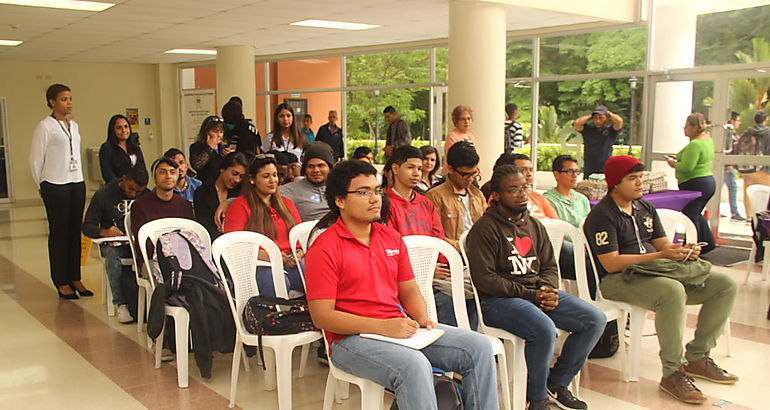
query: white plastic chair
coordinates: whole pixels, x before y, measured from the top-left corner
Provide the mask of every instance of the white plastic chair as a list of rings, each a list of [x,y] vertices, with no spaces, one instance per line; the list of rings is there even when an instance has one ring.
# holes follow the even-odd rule
[[[352,383],[357,385],[361,391],[361,409],[364,410],[384,409],[384,400],[385,388],[371,380],[352,375],[334,366],[329,349],[329,343],[325,343],[325,348],[328,360],[329,370],[325,390],[323,406],[323,410],[331,410],[336,396],[336,403],[342,403],[342,398],[347,398],[347,386],[341,388],[338,383]],[[322,330],[324,340],[327,340],[325,331]]]
[[[762,223],[756,219],[756,214],[765,210],[770,198],[770,186],[762,185],[751,185],[746,190],[747,195],[750,202],[751,215],[750,216],[755,226]],[[764,249],[764,259],[762,267],[762,280],[766,281],[770,280],[770,240],[763,241]],[[754,260],[757,250],[756,245],[752,239],[752,245],[747,265],[747,270],[744,284],[747,284],[754,264]]]
[[[463,265],[460,254],[445,241],[434,237],[418,235],[403,236],[408,251],[411,265],[419,288],[426,302],[427,310],[430,318],[434,323],[438,322],[432,283],[438,255],[442,254],[449,261],[450,278],[452,286],[452,295],[453,307],[458,328],[471,330],[465,302]],[[511,410],[511,400],[506,358],[504,345],[498,338],[486,335],[492,344],[494,353],[497,359],[498,369],[498,378],[503,395],[504,410]]]
[[[687,216],[680,212],[668,209],[658,209],[657,212],[669,240],[673,242],[680,227],[684,230],[687,243],[698,243],[697,228]],[[723,333],[725,340],[727,354],[728,358],[732,356],[731,339],[731,327],[729,319],[725,326]],[[684,243],[680,237],[680,243]]]
[[[480,333],[488,335],[503,340],[507,365],[507,371],[512,388],[511,390],[512,398],[512,406],[513,410],[524,410],[526,407],[527,369],[524,351],[525,347],[525,340],[502,329],[488,326],[485,324],[478,294],[474,284],[473,286],[474,297],[477,310],[478,320],[478,329]],[[466,242],[468,231],[465,231],[461,236],[459,241],[462,255],[467,264]]]
[[[237,332],[232,366],[230,400],[229,407],[234,408],[239,368],[244,344],[258,346],[258,336],[247,331],[242,321],[242,313],[250,297],[259,295],[256,276],[259,249],[263,249],[267,252],[273,275],[273,281],[276,297],[287,298],[287,291],[285,285],[281,252],[277,245],[269,238],[257,232],[239,231],[227,233],[219,237],[212,246],[212,254],[222,280],[226,282],[225,267],[227,267],[234,285],[234,295],[230,292],[229,287],[225,287]],[[264,381],[266,390],[275,390],[277,384],[279,409],[290,410],[292,405],[291,358],[294,347],[303,346],[299,375],[303,378],[309,344],[321,338],[321,333],[317,331],[306,331],[295,334],[285,335],[262,335],[262,346],[265,351],[265,364],[267,369]]]
[[[139,334],[145,330],[143,326],[146,319],[153,287],[149,279],[149,274],[144,277],[140,272],[137,261],[139,260],[136,254],[135,238],[131,226],[130,208],[125,212],[124,225],[132,255],[132,265],[138,287],[137,314],[137,330]],[[151,347],[152,342],[148,337],[148,347]],[[148,265],[142,265],[145,269]]]
[[[92,244],[97,245],[98,250],[97,254],[102,265],[102,304],[106,305],[108,316],[115,316],[115,307],[113,299],[113,295],[111,287],[109,283],[109,278],[104,265],[104,258],[101,253],[101,244],[108,242],[122,242],[127,243],[127,237],[123,236],[117,237],[106,237],[96,238],[91,240]],[[122,266],[132,266],[132,259],[125,258],[121,258],[120,262]]]
[[[296,245],[299,243],[300,248],[305,254],[309,246],[309,237],[313,227],[316,225],[317,221],[308,221],[295,225],[289,232],[289,242],[291,245],[292,253],[303,283],[303,288],[305,285],[304,272],[302,271],[301,260],[296,250]]]
[[[201,225],[193,220],[182,218],[164,218],[145,223],[139,230],[137,238],[145,267],[149,273],[150,282],[154,291],[156,285],[151,270],[151,261],[147,249],[147,241],[150,240],[153,246],[161,235],[179,229],[187,229],[197,234],[205,247],[211,247],[209,232]],[[165,316],[170,316],[174,319],[178,384],[180,388],[188,388],[189,328],[189,313],[184,307],[165,305]],[[164,320],[164,327],[155,343],[155,367],[160,369],[165,325]]]
[[[627,316],[627,312],[616,303],[603,299],[598,288],[596,294],[596,300],[591,299],[587,278],[585,251],[587,244],[582,233],[576,228],[565,221],[553,219],[543,219],[539,221],[544,225],[553,248],[555,259],[558,260],[565,235],[570,238],[574,247],[574,262],[578,292],[578,297],[599,309],[606,315],[608,323],[613,320],[617,320],[618,341],[624,341],[624,330]],[[624,345],[618,350],[621,356],[622,372],[623,378],[627,379],[628,366],[625,347]],[[573,381],[573,389],[577,394],[579,383],[579,372]],[[597,287],[599,282],[596,279]]]

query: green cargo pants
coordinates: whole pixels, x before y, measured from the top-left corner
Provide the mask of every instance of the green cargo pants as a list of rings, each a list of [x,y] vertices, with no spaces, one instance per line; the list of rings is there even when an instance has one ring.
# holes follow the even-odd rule
[[[628,283],[621,274],[609,274],[602,279],[600,287],[603,295],[607,299],[621,301],[656,312],[655,326],[660,347],[659,355],[662,363],[664,377],[668,376],[688,362],[698,360],[714,348],[731,313],[737,290],[737,286],[734,280],[725,274],[712,271],[702,287],[685,286],[676,280],[659,276],[634,275]],[[686,309],[686,305],[696,305],[701,303],[694,339],[686,344],[686,354],[682,346]]]

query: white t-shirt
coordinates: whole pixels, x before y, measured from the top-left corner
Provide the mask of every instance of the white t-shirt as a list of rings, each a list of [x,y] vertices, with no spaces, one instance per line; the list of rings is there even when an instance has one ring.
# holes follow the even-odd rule
[[[266,136],[264,140],[261,148],[263,152],[268,152],[273,150],[290,152],[297,156],[299,164],[301,162],[303,151],[301,147],[296,147],[291,143],[289,138],[282,138],[282,145],[283,146],[279,147],[273,143],[273,131]]]
[[[78,124],[70,119],[70,130],[68,135],[65,123],[49,116],[40,121],[34,131],[30,151],[30,165],[33,179],[37,185],[44,181],[59,185],[84,181],[80,149],[81,139]],[[70,165],[73,161],[75,168]]]

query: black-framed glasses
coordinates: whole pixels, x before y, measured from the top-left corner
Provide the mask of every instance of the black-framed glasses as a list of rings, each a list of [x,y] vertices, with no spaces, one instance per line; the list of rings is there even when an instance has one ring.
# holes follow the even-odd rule
[[[371,198],[373,196],[382,196],[383,192],[384,192],[382,188],[377,188],[373,190],[368,190],[364,189],[358,190],[346,191],[347,194],[357,194],[361,197],[367,199]]]
[[[575,169],[571,170],[562,170],[556,171],[560,173],[565,173],[571,176],[578,176],[582,173],[580,170],[576,170]]]
[[[511,188],[508,192],[514,195],[517,195],[521,193],[527,193],[534,188],[533,187],[533,186],[529,184],[525,184],[525,185],[518,187]]]
[[[454,171],[463,178],[468,179],[474,178],[480,174],[480,171],[478,170],[467,172],[463,172],[458,170]]]

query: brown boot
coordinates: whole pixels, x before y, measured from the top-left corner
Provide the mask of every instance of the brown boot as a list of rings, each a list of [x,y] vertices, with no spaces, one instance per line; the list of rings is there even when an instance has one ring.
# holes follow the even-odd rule
[[[675,398],[683,402],[691,404],[700,404],[706,401],[707,399],[704,395],[694,384],[693,379],[686,374],[683,367],[682,367],[667,377],[662,378],[659,385],[660,389],[668,393]]]
[[[703,379],[722,384],[734,384],[739,380],[738,376],[734,375],[719,367],[707,354],[702,358],[696,361],[691,362],[684,366],[685,371],[689,376]]]

